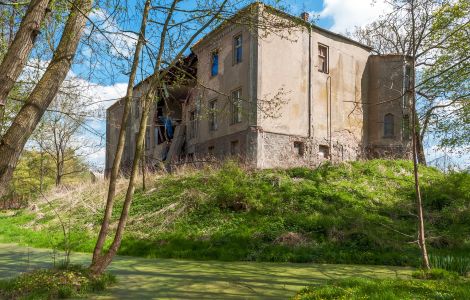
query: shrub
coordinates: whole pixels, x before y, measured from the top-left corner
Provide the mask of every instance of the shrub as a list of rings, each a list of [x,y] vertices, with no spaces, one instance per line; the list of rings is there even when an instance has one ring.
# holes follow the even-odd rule
[[[92,276],[88,270],[80,266],[75,265],[65,268],[45,269],[41,269],[26,273],[24,273],[17,277],[9,280],[0,281],[0,298],[13,299],[20,299],[24,298],[33,299],[59,299],[86,296],[88,293],[101,291],[110,285],[116,282],[115,276],[107,273],[100,276]]]

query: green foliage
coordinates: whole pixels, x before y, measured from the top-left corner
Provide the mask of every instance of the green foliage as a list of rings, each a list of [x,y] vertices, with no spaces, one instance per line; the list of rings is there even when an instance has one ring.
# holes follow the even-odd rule
[[[357,299],[396,300],[437,299],[470,299],[470,282],[462,280],[455,280],[451,281],[443,280],[428,280],[376,279],[345,279],[343,280],[328,281],[326,285],[308,287],[299,292],[293,299],[298,300]]]
[[[414,215],[415,208],[411,161],[375,160],[322,166],[316,169],[296,168],[285,170],[243,170],[230,162],[219,169],[210,169],[160,176],[148,184],[149,192],[136,191],[119,254],[149,257],[257,261],[342,263],[420,266],[419,250],[415,244],[417,219]],[[421,173],[430,251],[434,255],[456,255],[461,252],[463,257],[468,257],[470,246],[469,187],[470,173],[445,174],[433,168],[421,167]],[[53,214],[44,205],[40,211],[51,217],[36,220],[35,214],[25,212],[12,216],[0,216],[0,238],[5,241],[20,242],[48,248],[52,237],[61,238],[60,228]],[[73,250],[92,252],[103,212],[101,208],[94,212],[86,209],[94,203],[102,203],[103,195],[94,196],[98,187],[92,185],[83,200],[88,206],[73,209],[71,215],[76,216],[74,228],[71,233]],[[116,204],[112,222],[117,222],[122,204],[123,192],[120,192]],[[52,205],[63,207],[68,201],[65,196]],[[32,230],[37,225],[41,230]],[[82,197],[75,192],[74,197]]]
[[[11,185],[12,195],[9,195],[15,197],[33,199],[49,190],[55,185],[55,164],[53,158],[48,154],[41,155],[41,152],[26,150],[23,151],[18,164],[15,170]],[[84,171],[71,174],[65,177],[62,184],[71,185],[90,179],[88,171]],[[67,173],[71,170],[77,170],[82,169],[86,170],[85,163],[78,158],[74,158],[66,162],[64,169],[65,169],[64,173]]]
[[[419,270],[412,273],[412,277],[415,278],[419,279],[440,280],[444,279],[449,280],[458,279],[458,274],[454,272],[450,272],[446,270],[433,268],[434,269],[426,270]]]
[[[49,269],[42,269],[22,274],[16,278],[4,281],[0,281],[0,297],[11,299],[59,299],[77,297],[84,297],[89,293],[102,291],[112,284],[116,282],[115,277],[108,273],[98,276],[92,276],[88,270],[80,266],[71,266],[67,268]]]
[[[470,257],[466,256],[448,255],[430,255],[430,262],[433,267],[443,269],[454,272],[462,276],[470,276]]]

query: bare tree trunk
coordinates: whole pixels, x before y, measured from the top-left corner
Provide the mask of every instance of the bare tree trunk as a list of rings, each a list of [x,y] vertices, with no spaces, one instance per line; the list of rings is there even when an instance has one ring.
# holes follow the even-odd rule
[[[7,96],[13,87],[25,64],[33,47],[36,38],[40,31],[40,27],[47,13],[50,0],[32,0],[30,3],[25,15],[23,18],[19,28],[0,65],[0,107],[3,107],[6,101]],[[3,115],[4,107],[0,111],[0,120],[3,119]],[[10,39],[14,35],[10,32]],[[13,13],[11,18],[14,18]]]
[[[55,97],[59,88],[69,71],[80,40],[81,35],[86,23],[86,15],[91,9],[92,0],[75,0],[67,21],[60,41],[54,53],[53,57],[44,74],[29,96],[27,100],[2,138],[0,142],[0,197],[6,193],[12,175],[25,144],[36,127],[48,106]]]
[[[146,189],[146,166],[145,153],[146,141],[144,138],[144,143],[143,148],[141,160],[142,168],[142,188],[144,192]]]
[[[144,99],[144,106],[140,122],[135,151],[128,187],[124,203],[114,238],[112,243],[107,253],[98,257],[96,260],[95,257],[90,268],[93,274],[102,274],[111,262],[118,250],[122,241],[122,237],[127,220],[135,188],[135,182],[138,175],[139,163],[141,158],[145,136],[145,129],[147,125],[148,115],[149,109],[153,99],[153,93],[149,93]]]
[[[109,225],[112,213],[116,188],[117,178],[118,178],[121,165],[122,156],[124,151],[126,132],[126,127],[133,97],[134,83],[139,62],[140,53],[145,42],[145,34],[150,6],[150,0],[147,0],[145,4],[141,25],[139,37],[136,47],[127,89],[124,107],[119,134],[117,147],[110,175],[110,179],[106,205],[104,218],[102,222],[97,242],[94,249],[92,262],[90,268],[92,269],[96,269],[100,259],[105,241],[109,230]]]
[[[142,98],[144,102],[135,149],[131,173],[124,203],[121,213],[117,229],[112,243],[108,252],[105,254],[93,259],[90,269],[93,274],[102,274],[116,254],[120,246],[134,192],[135,186],[135,180],[138,175],[139,163],[142,154],[147,125],[148,116],[150,108],[159,90],[162,86],[161,78],[165,78],[166,72],[160,69],[165,45],[165,39],[168,32],[168,26],[171,20],[174,11],[179,0],[173,0],[171,7],[168,12],[165,22],[163,26],[160,38],[160,45],[155,65],[154,73],[150,78],[149,89]],[[172,63],[176,63],[195,38],[214,21],[225,6],[228,0],[224,0],[216,14],[194,34],[182,48]]]
[[[416,63],[415,59],[416,55],[416,42],[415,35],[416,37],[415,14],[415,9],[414,0],[410,0],[411,19],[412,23],[411,34],[412,36],[413,64],[411,80],[412,96],[411,94],[412,103],[411,107],[412,111],[412,149],[414,172],[415,189],[417,209],[418,211],[418,243],[421,250],[423,269],[430,269],[430,265],[426,245],[423,207],[419,183],[418,140],[418,120],[416,110]]]

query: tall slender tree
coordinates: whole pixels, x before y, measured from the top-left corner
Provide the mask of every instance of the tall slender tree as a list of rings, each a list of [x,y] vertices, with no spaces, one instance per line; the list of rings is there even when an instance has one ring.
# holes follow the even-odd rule
[[[0,143],[0,197],[6,194],[15,168],[21,153],[27,141],[33,132],[47,108],[55,97],[59,88],[69,71],[87,20],[87,15],[91,9],[92,4],[92,0],[75,0],[71,5],[70,12],[59,43],[45,72],[31,93],[8,129],[2,137]]]
[[[41,30],[41,26],[48,11],[48,6],[51,0],[32,0],[29,5],[13,41],[11,42],[0,66],[0,120],[3,120],[4,108],[6,99],[23,69],[25,64],[28,59],[37,37]]]

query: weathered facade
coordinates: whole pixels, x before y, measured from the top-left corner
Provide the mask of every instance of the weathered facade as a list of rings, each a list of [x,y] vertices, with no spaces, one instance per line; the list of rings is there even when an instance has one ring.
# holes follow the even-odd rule
[[[261,22],[265,20],[276,20],[277,28],[273,29],[268,26],[249,26],[235,19],[225,23],[207,35],[191,48],[197,60],[197,83],[179,91],[173,102],[175,133],[179,130],[178,144],[181,149],[174,149],[166,160],[211,156],[219,158],[234,156],[241,158],[253,167],[264,168],[317,165],[325,160],[343,161],[374,156],[407,156],[409,152],[409,107],[404,92],[407,82],[406,58],[402,56],[371,56],[371,48],[261,4],[248,9]],[[108,128],[107,169],[115,146],[112,135],[116,135],[115,123],[121,113],[119,102],[108,110]],[[150,134],[147,155],[158,161],[163,150],[152,140],[157,134]],[[130,119],[129,149],[125,155],[125,161],[132,156],[134,117]],[[155,130],[156,118],[150,118],[149,131]]]

